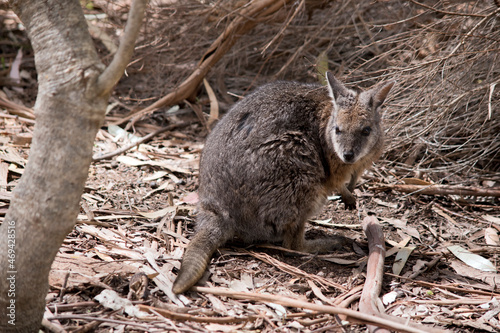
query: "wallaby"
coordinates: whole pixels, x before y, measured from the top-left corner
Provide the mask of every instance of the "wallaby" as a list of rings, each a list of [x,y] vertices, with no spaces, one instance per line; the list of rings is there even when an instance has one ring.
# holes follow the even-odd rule
[[[305,222],[320,211],[330,193],[337,191],[348,209],[355,208],[356,200],[352,193],[359,175],[382,153],[384,136],[379,109],[395,82],[382,83],[366,91],[350,90],[330,73],[326,73],[327,86],[289,82],[277,82],[265,85],[235,104],[216,126],[208,137],[200,161],[199,203],[195,236],[186,248],[179,273],[173,285],[173,293],[184,293],[201,278],[215,250],[236,235],[247,243],[281,241],[285,248],[313,253],[330,251],[343,245],[344,241],[339,236],[326,239],[304,240]]]

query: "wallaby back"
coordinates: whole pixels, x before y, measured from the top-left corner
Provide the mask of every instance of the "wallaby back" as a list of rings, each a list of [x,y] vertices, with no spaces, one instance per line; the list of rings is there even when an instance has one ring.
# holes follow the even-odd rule
[[[348,208],[355,208],[355,199],[351,192],[359,175],[382,153],[383,133],[378,109],[394,83],[381,84],[363,93],[348,89],[332,75],[327,73],[328,86],[290,82],[278,82],[264,85],[236,104],[219,122],[207,139],[200,163],[199,201],[196,234],[186,249],[179,273],[173,287],[175,293],[184,292],[197,282],[202,275],[214,251],[232,237],[237,236],[247,243],[282,241],[284,246],[296,250],[313,252],[327,251],[338,247],[344,243],[335,238],[310,241],[304,239],[305,222],[323,207],[327,195],[334,191],[339,192]]]

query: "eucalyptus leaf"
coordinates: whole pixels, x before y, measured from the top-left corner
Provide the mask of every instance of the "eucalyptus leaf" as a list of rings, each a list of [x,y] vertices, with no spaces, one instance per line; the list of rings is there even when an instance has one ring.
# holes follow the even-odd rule
[[[453,245],[448,247],[448,250],[453,253],[456,257],[469,266],[485,272],[497,272],[496,267],[487,259],[479,255],[472,253],[469,251],[458,245]]]

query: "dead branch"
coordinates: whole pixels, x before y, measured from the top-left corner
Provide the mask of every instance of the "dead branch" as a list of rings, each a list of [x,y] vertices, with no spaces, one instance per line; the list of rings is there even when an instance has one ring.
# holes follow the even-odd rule
[[[47,307],[50,311],[55,312],[71,311],[77,309],[85,307],[93,307],[98,305],[99,303],[95,301],[82,301],[84,302],[68,303],[70,304],[64,303],[59,303],[48,305]]]
[[[287,4],[290,0],[279,1],[267,0],[262,0],[253,2],[239,13],[239,15],[212,44],[201,59],[197,67],[189,77],[177,87],[178,88],[146,108],[134,112],[120,120],[117,124],[121,124],[133,118],[132,124],[139,118],[164,106],[178,103],[192,96],[203,79],[208,72],[236,42],[241,36],[245,34],[253,28],[260,22],[264,20]]]
[[[363,313],[379,317],[389,321],[400,323],[402,325],[407,325],[430,332],[434,332],[434,330],[425,326],[383,313],[383,306],[379,299],[384,273],[385,247],[385,242],[383,232],[376,217],[372,216],[366,216],[363,221],[363,228],[368,239],[369,247],[369,254],[367,268],[366,280],[363,289],[359,305],[360,311]],[[387,327],[367,324],[369,332],[388,333]]]
[[[379,296],[381,289],[383,280],[385,253],[386,253],[384,235],[376,217],[372,216],[366,216],[363,221],[363,229],[368,239],[369,249],[369,253],[367,267],[366,279],[361,296],[359,306],[360,312],[376,316],[380,316],[381,314],[379,310],[380,303]],[[376,326],[368,325],[368,332],[389,333],[389,331],[384,329],[380,329]]]
[[[136,0],[132,2],[126,26],[117,51],[109,65],[99,77],[97,81],[96,90],[100,92],[101,96],[105,96],[111,92],[115,85],[122,76],[127,66],[134,51],[134,46],[138,36],[139,32],[145,14],[145,10],[148,0]]]
[[[7,109],[9,113],[14,115],[32,120],[34,121],[35,117],[33,110],[29,108],[11,101],[5,98],[0,95],[0,107]]]
[[[395,190],[400,192],[416,194],[435,195],[449,195],[472,196],[483,196],[500,197],[500,188],[486,188],[472,187],[449,185],[424,185],[402,184],[392,184],[376,189],[379,190],[383,190],[388,189]]]
[[[359,323],[371,325],[375,325],[400,332],[417,333],[443,333],[448,331],[425,326],[424,329],[417,328],[375,316],[365,314],[352,310],[331,306],[312,303],[288,297],[276,295],[245,292],[238,292],[230,289],[220,288],[214,288],[194,286],[190,290],[203,293],[209,293],[214,295],[230,297],[243,300],[251,301],[270,302],[289,307],[302,308],[335,315],[341,314],[349,317]]]

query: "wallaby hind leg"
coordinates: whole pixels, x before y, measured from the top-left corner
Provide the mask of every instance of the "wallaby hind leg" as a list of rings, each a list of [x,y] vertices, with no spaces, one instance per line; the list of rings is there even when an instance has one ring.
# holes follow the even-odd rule
[[[301,223],[297,225],[289,226],[285,231],[282,246],[286,248],[298,251],[304,251],[304,241],[305,223]]]
[[[227,241],[228,235],[220,230],[220,226],[211,225],[207,223],[199,230],[197,232],[186,249],[181,264],[181,268],[173,285],[172,291],[177,294],[185,292],[195,284],[203,275],[210,261],[212,256],[216,249]]]
[[[283,243],[283,247],[294,250],[312,253],[326,253],[334,250],[338,250],[344,246],[352,243],[352,240],[343,236],[337,235],[323,238],[313,239],[305,239],[305,223],[303,223],[294,228],[289,228],[285,233]]]
[[[310,253],[325,253],[340,249],[346,245],[352,244],[352,240],[346,237],[338,235],[328,237],[313,239],[304,239],[304,251]]]

